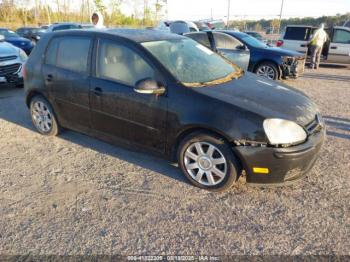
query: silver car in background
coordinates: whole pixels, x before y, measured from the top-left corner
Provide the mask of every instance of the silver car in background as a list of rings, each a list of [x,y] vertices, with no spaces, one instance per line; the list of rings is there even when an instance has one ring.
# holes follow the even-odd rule
[[[25,52],[21,49],[16,47],[11,44],[4,41],[4,37],[0,35],[0,87],[7,85],[18,87],[23,87],[23,66],[27,59],[28,58]]]

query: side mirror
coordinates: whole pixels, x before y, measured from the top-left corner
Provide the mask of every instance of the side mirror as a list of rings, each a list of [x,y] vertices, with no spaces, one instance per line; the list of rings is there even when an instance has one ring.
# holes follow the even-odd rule
[[[137,82],[136,86],[134,89],[135,92],[142,94],[150,94],[161,95],[165,93],[165,88],[159,85],[155,80],[151,79],[145,79],[143,80],[139,80],[141,81]]]
[[[246,46],[244,45],[240,45],[236,47],[236,49],[241,50],[246,50]]]

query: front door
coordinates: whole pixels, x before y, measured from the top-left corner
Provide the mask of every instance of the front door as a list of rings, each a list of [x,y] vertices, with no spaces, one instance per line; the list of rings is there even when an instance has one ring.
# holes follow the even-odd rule
[[[228,60],[242,68],[242,69],[247,70],[249,65],[250,57],[250,51],[246,48],[244,44],[237,39],[229,35],[222,33],[217,32],[213,32],[213,36],[216,49],[219,53],[228,59]]]
[[[350,30],[340,29],[334,29],[333,38],[332,36],[331,42],[329,46],[329,50],[327,60],[327,62],[338,63],[343,63],[350,64]]]
[[[91,83],[91,99],[92,121],[93,128],[98,132],[106,136],[111,136],[119,140],[151,148],[163,153],[165,149],[166,133],[167,105],[167,99],[166,95],[158,96],[154,95],[135,93],[134,88],[138,81],[149,78],[160,81],[157,71],[152,66],[139,52],[136,48],[128,46],[121,42],[117,42],[107,39],[99,39],[96,51],[96,71]]]

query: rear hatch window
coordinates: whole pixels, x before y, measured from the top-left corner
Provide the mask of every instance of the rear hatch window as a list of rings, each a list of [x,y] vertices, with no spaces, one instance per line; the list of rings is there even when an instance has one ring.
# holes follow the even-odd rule
[[[287,27],[286,30],[285,34],[284,39],[289,40],[294,40],[307,41],[309,38],[311,34],[312,30],[312,28],[308,27]]]

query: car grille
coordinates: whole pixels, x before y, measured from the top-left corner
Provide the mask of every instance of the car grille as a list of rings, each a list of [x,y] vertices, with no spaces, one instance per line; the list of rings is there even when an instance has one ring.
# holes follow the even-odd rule
[[[11,64],[13,65],[0,66],[0,76],[4,76],[16,73],[20,70],[21,64]]]
[[[12,60],[17,59],[17,56],[7,56],[5,57],[0,57],[0,62],[8,61]]]
[[[319,132],[323,129],[324,124],[323,123],[322,118],[321,116],[317,114],[315,118],[315,119],[305,126],[306,132],[307,130],[308,135],[312,135]]]

